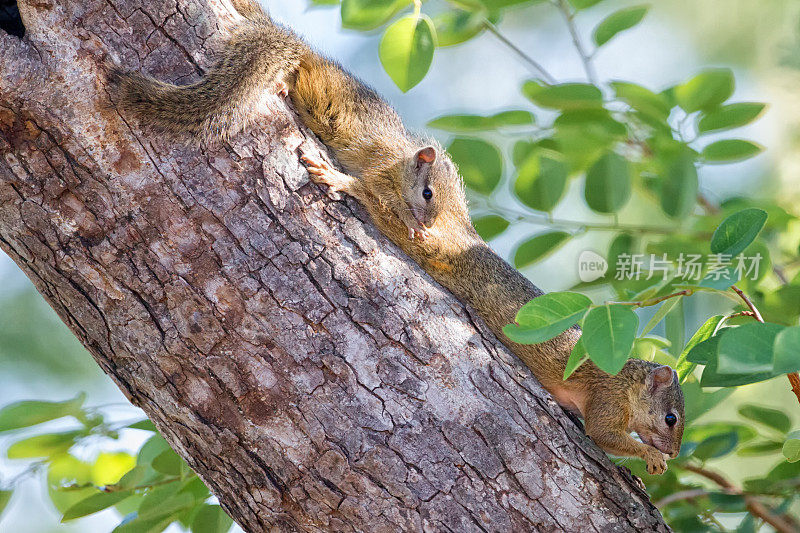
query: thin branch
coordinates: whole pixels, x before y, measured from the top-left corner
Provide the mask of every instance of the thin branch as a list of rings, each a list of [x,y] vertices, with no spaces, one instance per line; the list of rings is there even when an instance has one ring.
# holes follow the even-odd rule
[[[483,200],[478,206],[507,218],[509,214],[515,217],[514,222],[529,222],[538,220],[549,225],[573,228],[580,230],[617,231],[645,234],[672,235],[676,233],[676,228],[663,226],[644,226],[629,224],[594,222],[554,218],[547,213],[526,212],[498,205],[490,200]]]
[[[740,311],[742,312],[733,313],[725,317],[726,321],[733,318],[737,317],[744,316],[755,318],[755,314],[751,311]]]
[[[486,19],[484,22],[484,27],[505,45],[520,57],[525,62],[531,67],[536,75],[541,77],[544,82],[548,85],[554,84],[557,80],[539,63],[522,50],[501,33],[495,25]]]
[[[747,295],[740,289],[734,285],[730,288],[735,292],[736,292],[749,308],[756,320],[761,323],[765,322],[761,314]],[[787,374],[792,390],[800,403],[800,375],[796,372]]]
[[[644,307],[653,306],[666,300],[671,298],[685,296],[689,296],[693,294],[693,289],[685,289],[680,291],[659,297],[639,301],[629,302],[610,302],[619,305],[629,305],[637,307]]]
[[[698,202],[704,209],[707,213],[712,215],[720,213],[720,208],[714,204],[703,194],[699,193],[697,197]]]
[[[654,503],[654,505],[660,509],[678,501],[699,499],[712,493],[705,489],[688,489],[690,490],[679,491],[669,495]]]
[[[764,323],[763,317],[753,303],[749,298],[742,290],[734,285],[730,288],[739,295],[739,296],[745,303],[753,314],[755,319],[759,322]]]
[[[742,495],[745,501],[746,506],[749,512],[768,523],[780,533],[798,533],[796,528],[790,523],[786,521],[783,517],[773,514],[772,510],[763,504],[754,497],[745,493],[738,487],[717,472],[693,465],[685,464],[680,467],[712,481],[730,493],[735,494]]]
[[[592,55],[586,52],[579,35],[574,20],[574,14],[564,0],[554,0],[554,4],[563,15],[574,44],[583,64],[588,80],[595,85],[600,85],[592,63]]]

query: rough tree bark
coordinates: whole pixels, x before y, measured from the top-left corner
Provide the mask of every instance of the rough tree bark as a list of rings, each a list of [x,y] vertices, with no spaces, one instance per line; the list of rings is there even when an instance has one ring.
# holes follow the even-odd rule
[[[20,5],[27,32],[24,40],[0,33],[0,247],[10,255],[133,403],[142,407],[171,444],[212,489],[226,509],[245,530],[584,531],[667,530],[662,518],[630,475],[613,465],[552,402],[519,361],[507,352],[476,318],[377,232],[354,201],[332,202],[309,180],[296,155],[298,147],[321,149],[278,98],[265,97],[263,120],[229,144],[199,149],[139,130],[107,104],[102,67],[107,59],[177,82],[193,81],[210,63],[213,53],[237,19],[226,0],[82,0],[24,0]]]

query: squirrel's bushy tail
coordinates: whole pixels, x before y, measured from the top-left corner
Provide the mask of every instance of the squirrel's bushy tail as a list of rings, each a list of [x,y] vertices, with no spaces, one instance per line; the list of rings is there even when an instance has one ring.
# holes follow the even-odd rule
[[[115,68],[110,69],[108,78],[112,99],[116,105],[145,125],[169,132],[186,133],[198,139],[228,138],[244,128],[254,115],[259,102],[267,92],[271,92],[295,72],[301,60],[309,51],[307,45],[290,31],[274,24],[258,4],[248,0],[233,0],[234,5],[247,20],[239,26],[223,51],[219,60],[203,79],[191,85],[181,86],[165,83],[144,75]]]

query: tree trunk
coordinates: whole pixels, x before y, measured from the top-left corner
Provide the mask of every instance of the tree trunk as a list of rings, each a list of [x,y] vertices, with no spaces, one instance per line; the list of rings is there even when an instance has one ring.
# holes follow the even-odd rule
[[[102,65],[108,60],[182,84],[198,78],[238,18],[226,0],[84,1],[25,0],[20,7],[27,34],[23,40],[0,33],[0,243],[133,403],[141,407],[245,530],[380,531],[667,530],[660,516],[631,476],[611,463],[545,394],[526,368],[495,339],[478,318],[435,283],[373,228],[355,201],[332,202],[309,179],[297,156],[298,147],[322,150],[278,97],[265,97],[263,120],[228,144],[199,148],[139,129],[108,104]]]

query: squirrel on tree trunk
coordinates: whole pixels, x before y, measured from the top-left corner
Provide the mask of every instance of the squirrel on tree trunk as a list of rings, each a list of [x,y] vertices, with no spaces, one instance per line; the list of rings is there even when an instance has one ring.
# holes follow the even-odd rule
[[[500,340],[523,361],[562,407],[584,418],[586,433],[604,450],[614,455],[640,457],[646,461],[649,474],[662,474],[666,469],[666,457],[678,456],[684,427],[684,401],[676,372],[668,366],[630,358],[618,374],[609,375],[587,360],[567,380],[563,379],[566,362],[581,333],[576,325],[550,341],[533,345],[514,344],[501,332],[524,304],[544,293],[491,250],[472,227],[462,181],[453,162],[437,142],[408,133],[397,114],[378,94],[331,61],[319,55],[291,31],[274,23],[254,0],[233,0],[234,7],[245,18],[229,41],[216,65],[197,83],[179,87],[143,75],[114,68],[108,74],[113,102],[144,125],[201,140],[227,139],[249,124],[258,101],[271,91],[289,97],[305,125],[330,148],[344,169],[342,173],[323,160],[302,156],[315,181],[355,197],[365,206],[378,228],[422,266],[432,277],[477,311]],[[630,433],[636,432],[642,442],[635,440]]]

